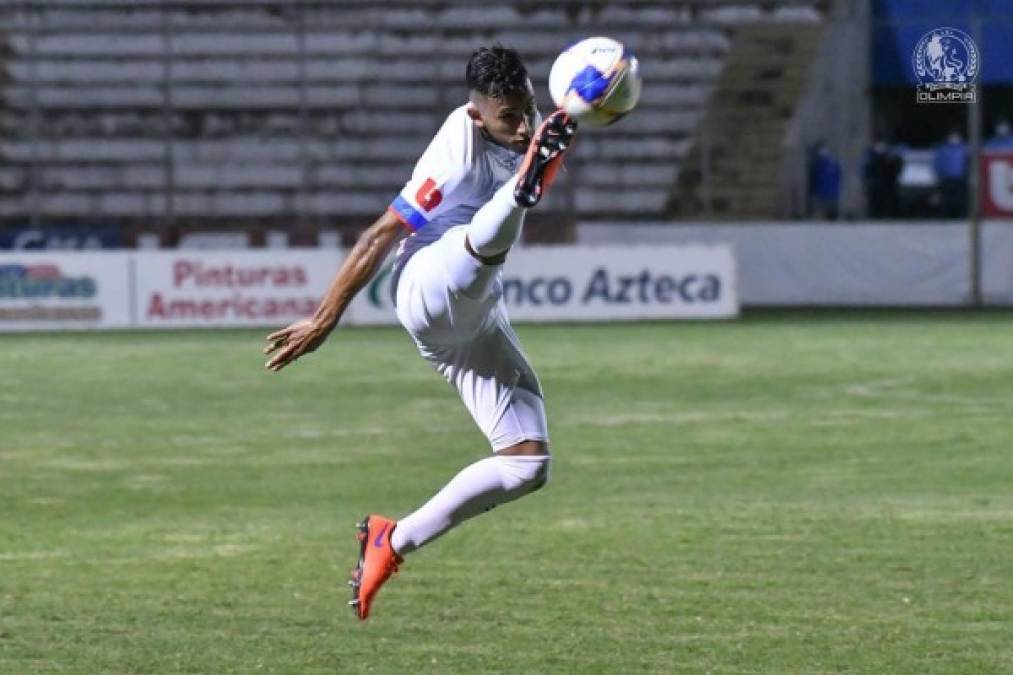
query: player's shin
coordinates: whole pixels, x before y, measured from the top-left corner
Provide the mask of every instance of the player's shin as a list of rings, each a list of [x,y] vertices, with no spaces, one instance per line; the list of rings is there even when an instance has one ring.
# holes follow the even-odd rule
[[[547,482],[550,459],[550,455],[523,455],[511,456],[495,455],[468,466],[455,476],[445,487],[418,510],[399,521],[391,537],[391,543],[395,551],[402,555],[409,553],[440,536],[453,527],[500,504],[512,501],[542,487]]]

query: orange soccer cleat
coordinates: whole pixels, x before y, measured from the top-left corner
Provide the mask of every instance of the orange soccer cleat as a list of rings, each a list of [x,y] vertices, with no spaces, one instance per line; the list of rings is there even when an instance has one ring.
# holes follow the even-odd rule
[[[577,125],[564,110],[557,110],[547,117],[535,132],[518,173],[518,179],[514,192],[514,197],[518,205],[527,208],[534,207],[549,188],[562,165],[565,154],[577,129]]]
[[[357,537],[360,543],[360,554],[357,565],[351,574],[349,584],[352,588],[352,599],[349,604],[360,620],[368,619],[372,601],[382,586],[398,568],[403,561],[402,557],[395,553],[391,545],[390,536],[397,522],[375,514],[366,517],[362,522],[357,524]]]

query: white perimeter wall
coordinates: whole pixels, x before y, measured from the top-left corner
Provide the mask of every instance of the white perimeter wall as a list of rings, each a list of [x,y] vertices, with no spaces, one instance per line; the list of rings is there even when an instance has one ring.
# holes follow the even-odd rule
[[[519,321],[611,321],[650,318],[714,318],[735,316],[739,306],[960,306],[968,304],[971,290],[968,229],[965,223],[781,223],[741,225],[606,224],[580,226],[577,246],[524,247],[512,252],[503,278],[510,314]],[[332,249],[284,250],[65,252],[0,252],[0,331],[131,327],[142,328],[242,326],[279,326],[311,313],[340,264],[343,252]],[[1013,306],[1013,220],[985,224],[981,244],[983,298],[987,304]],[[383,272],[355,299],[344,319],[351,324],[396,323],[389,297],[389,270]]]
[[[743,305],[954,306],[968,304],[971,292],[970,269],[970,237],[967,222],[892,222],[887,224],[864,222],[775,222],[734,225],[661,223],[657,224],[623,223],[580,225],[577,236],[580,244],[599,245],[633,240],[643,244],[700,243],[728,243],[733,247],[738,266],[738,298]],[[984,224],[982,235],[982,291],[986,304],[1013,305],[1013,221],[991,221]]]
[[[0,331],[39,330],[251,326],[281,326],[312,314],[343,260],[341,250],[317,249],[201,251],[24,251],[0,253]],[[513,252],[502,280],[504,297],[512,318],[521,321],[619,321],[623,320],[732,317],[738,313],[734,260],[730,247],[719,245],[673,246],[622,246],[582,246],[526,247]],[[389,265],[355,298],[342,319],[347,324],[397,324],[390,296],[390,269]]]

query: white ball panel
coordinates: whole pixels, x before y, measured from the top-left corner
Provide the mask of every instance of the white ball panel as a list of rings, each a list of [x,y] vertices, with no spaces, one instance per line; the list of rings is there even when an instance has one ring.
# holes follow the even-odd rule
[[[594,37],[579,41],[560,54],[552,65],[549,78],[550,95],[557,107],[564,109],[580,124],[588,126],[601,126],[614,122],[634,108],[640,96],[641,84],[638,60],[631,55],[626,56],[626,51],[622,44],[610,38]],[[598,96],[597,100],[589,101],[574,90],[574,82],[578,77],[585,95]],[[601,78],[588,77],[585,72],[590,65],[601,74]],[[595,88],[595,82],[600,83],[600,87]]]

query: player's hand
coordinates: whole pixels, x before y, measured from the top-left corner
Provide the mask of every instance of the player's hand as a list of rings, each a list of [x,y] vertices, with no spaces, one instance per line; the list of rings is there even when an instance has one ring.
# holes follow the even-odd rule
[[[266,362],[265,367],[270,370],[277,372],[303,355],[315,351],[324,341],[331,331],[332,326],[326,326],[318,323],[312,319],[304,319],[293,323],[285,328],[270,334],[265,338],[270,344],[262,350],[268,355],[274,353],[273,357]]]

